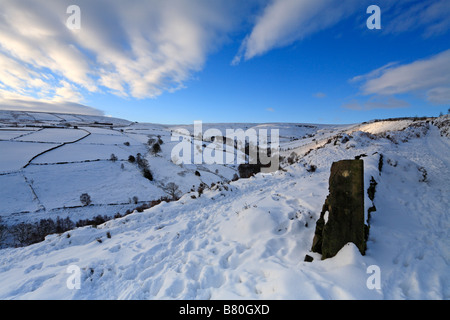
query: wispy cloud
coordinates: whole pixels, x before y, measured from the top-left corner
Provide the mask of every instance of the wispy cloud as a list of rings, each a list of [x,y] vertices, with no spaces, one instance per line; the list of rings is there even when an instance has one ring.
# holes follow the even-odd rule
[[[83,93],[107,92],[124,97],[140,98],[153,98],[166,91],[178,90],[197,71],[203,67],[208,53],[224,41],[226,34],[235,27],[237,16],[234,7],[225,0],[206,1],[198,0],[142,0],[120,1],[98,0],[94,1],[84,0],[75,1],[81,10],[81,30],[69,30],[66,26],[67,15],[66,10],[74,1],[64,0],[49,0],[37,2],[33,0],[0,0],[2,11],[0,15],[0,87],[17,96],[39,98],[49,101],[69,101],[78,103],[83,101]]]
[[[232,61],[233,66],[239,64],[243,59],[248,60],[266,53],[274,49],[290,45],[295,42],[300,41],[320,31],[331,28],[346,18],[356,15],[356,21],[365,29],[367,16],[366,7],[374,2],[369,0],[317,0],[313,1],[307,0],[272,0],[266,5],[257,19],[251,32],[245,37],[237,54]],[[397,34],[407,32],[415,32],[419,31],[426,37],[445,34],[450,30],[450,6],[448,0],[407,0],[403,1],[379,0],[377,4],[381,7],[383,31],[384,34]]]
[[[301,40],[314,33],[334,25],[360,8],[360,2],[355,0],[337,1],[339,0],[317,0],[313,1],[305,0],[273,0],[265,9],[262,14],[257,20],[252,32],[245,38],[238,53],[231,64],[237,65],[242,58],[248,60],[260,55],[262,55],[273,49],[289,45],[296,41]]]
[[[356,77],[351,81],[363,81],[359,89],[363,95],[369,95],[374,94],[384,96],[409,93],[418,95],[433,103],[450,103],[450,50],[445,51],[425,59],[415,61],[411,63],[402,65],[394,64],[389,64],[366,75]]]

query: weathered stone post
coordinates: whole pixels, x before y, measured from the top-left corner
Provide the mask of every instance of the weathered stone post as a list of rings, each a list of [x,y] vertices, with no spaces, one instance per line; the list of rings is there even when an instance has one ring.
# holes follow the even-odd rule
[[[311,251],[323,254],[321,259],[326,259],[335,256],[342,247],[349,242],[353,242],[364,256],[366,246],[365,241],[364,210],[364,179],[363,160],[343,160],[338,162],[333,163],[329,180],[329,194],[322,209],[321,215],[316,225],[316,229]]]

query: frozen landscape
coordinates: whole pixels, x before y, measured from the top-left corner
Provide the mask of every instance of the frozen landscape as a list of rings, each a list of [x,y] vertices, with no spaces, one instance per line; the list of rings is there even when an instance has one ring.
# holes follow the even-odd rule
[[[45,113],[0,111],[0,246],[0,299],[450,299],[450,293],[450,148],[449,117],[394,119],[347,125],[284,124],[204,124],[202,129],[278,129],[280,133],[280,170],[270,173],[259,173],[247,179],[239,178],[238,165],[174,164],[170,153],[178,141],[171,141],[172,133],[184,128],[192,132],[192,125],[167,125],[140,123],[106,117]],[[332,162],[357,157],[364,160],[364,185],[367,190],[372,178],[377,182],[375,199],[365,196],[365,213],[373,204],[377,210],[366,217],[370,229],[365,256],[361,255],[355,245],[349,243],[333,258],[322,260],[319,254],[310,252],[316,223],[328,192],[328,181]],[[35,226],[46,219],[71,221],[70,229],[45,236],[43,241],[25,238],[18,226]],[[380,284],[377,289],[368,285],[372,265],[380,270]],[[73,266],[80,271],[79,288],[71,288],[69,282]],[[92,220],[99,216],[105,221],[76,228],[75,224],[81,220]],[[89,195],[89,203],[80,201],[82,193]],[[313,262],[304,262],[305,254],[314,257]],[[151,178],[144,176],[143,167],[151,171]],[[143,166],[129,156],[143,160]],[[157,143],[161,150],[152,150]]]

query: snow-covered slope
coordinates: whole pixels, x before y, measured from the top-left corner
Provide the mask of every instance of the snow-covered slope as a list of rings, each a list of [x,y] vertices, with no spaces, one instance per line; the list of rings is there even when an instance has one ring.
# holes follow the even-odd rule
[[[22,248],[0,250],[0,299],[450,299],[450,228],[449,209],[450,141],[435,124],[441,124],[445,119],[418,121],[407,124],[387,122],[387,131],[377,125],[364,124],[364,132],[357,126],[336,127],[334,133],[315,130],[307,149],[300,139],[286,142],[299,144],[289,146],[288,154],[297,153],[294,163],[283,162],[284,170],[227,183],[220,183],[208,189],[199,197],[197,192],[185,194],[179,201],[160,204],[150,209],[107,222],[97,227],[86,227],[47,237],[44,242]],[[321,262],[320,255],[310,252],[316,221],[328,192],[329,171],[333,161],[351,159],[360,155],[364,161],[366,189],[372,177],[378,182],[374,202],[377,210],[371,214],[370,231],[366,255],[362,256],[353,244],[346,245],[336,257]],[[377,266],[381,272],[379,289],[367,287],[370,266]],[[80,290],[69,288],[74,276],[71,267],[80,270]],[[315,257],[312,263],[304,262],[305,254]],[[318,167],[314,172],[307,171],[311,165]],[[372,204],[366,196],[366,209]]]
[[[157,124],[133,123],[125,120],[107,117],[10,111],[0,111],[0,185],[9,187],[0,189],[0,213],[1,223],[12,226],[22,223],[35,223],[43,219],[69,218],[74,222],[84,219],[91,219],[99,215],[111,217],[118,213],[122,215],[137,207],[167,196],[167,184],[172,183],[178,184],[180,195],[197,188],[203,183],[209,186],[214,183],[232,180],[238,172],[236,164],[222,164],[209,165],[197,164],[177,165],[172,162],[171,151],[179,141],[171,141],[172,132],[185,128],[193,134],[194,130],[193,125],[170,126]],[[280,129],[280,143],[284,149],[289,149],[292,143],[299,145],[309,142],[315,134],[323,135],[324,129],[328,136],[340,127],[298,124],[203,124],[203,131],[212,128],[219,130],[225,135],[226,129]],[[137,165],[128,161],[130,156],[136,157],[139,153],[147,161],[154,181],[146,179]],[[151,154],[149,139],[162,141],[161,150],[157,155]],[[79,197],[85,193],[89,195],[92,202],[90,206],[83,206]],[[0,247],[7,245],[22,245],[10,237],[9,241],[0,241]],[[212,141],[202,141],[203,145]],[[113,154],[117,160],[111,161]]]
[[[70,218],[75,222],[81,219],[90,219],[99,215],[111,217],[118,213],[122,214],[146,203],[168,196],[166,185],[171,182],[178,184],[181,193],[185,193],[192,188],[196,188],[202,183],[210,184],[214,182],[231,180],[237,172],[237,166],[177,166],[171,162],[171,150],[175,142],[171,142],[171,127],[162,125],[133,123],[122,119],[94,116],[8,111],[0,111],[0,185],[5,187],[0,188],[0,214],[1,222],[9,226],[25,223],[34,223],[47,218]],[[131,155],[136,158],[139,153],[146,160],[154,179],[150,181],[144,177],[138,165],[127,161]],[[161,141],[161,152],[155,156],[151,154],[148,140],[157,138]],[[90,206],[82,206],[80,195],[84,193],[90,195],[92,202]],[[18,245],[17,241],[9,240],[6,245]],[[112,161],[112,154],[116,160]]]

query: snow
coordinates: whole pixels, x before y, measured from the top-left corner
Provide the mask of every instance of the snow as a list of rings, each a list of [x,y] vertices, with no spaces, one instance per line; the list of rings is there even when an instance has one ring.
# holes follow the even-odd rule
[[[175,165],[167,160],[172,145],[168,139],[171,127],[147,124],[132,124],[124,133],[144,143],[150,134],[161,135],[164,141],[162,153],[157,156],[147,155],[155,180],[151,182],[143,178],[132,164],[106,161],[75,163],[60,165],[31,165],[21,172],[0,177],[0,182],[10,184],[27,199],[31,197],[21,174],[31,183],[42,205],[49,208],[77,204],[81,192],[88,192],[97,206],[108,201],[122,202],[139,190],[139,197],[152,193],[163,196],[164,184],[176,182],[184,194],[179,201],[165,202],[150,209],[107,222],[97,227],[84,227],[58,235],[49,235],[44,242],[21,248],[5,248],[0,251],[0,299],[425,299],[450,299],[450,220],[448,215],[449,199],[450,141],[431,122],[386,122],[359,131],[360,125],[297,127],[289,123],[281,131],[287,136],[298,134],[298,140],[285,139],[282,148],[288,145],[299,152],[308,144],[309,153],[290,166],[283,162],[284,170],[206,188],[201,196],[189,189],[203,181],[209,185],[216,179],[236,172],[234,167],[216,166]],[[322,261],[319,254],[310,252],[316,222],[328,192],[328,181],[331,164],[336,160],[351,159],[360,155],[364,161],[364,180],[366,189],[372,177],[377,181],[374,203],[377,211],[371,213],[369,238],[365,257],[352,242],[343,247],[335,257]],[[80,290],[69,289],[66,284],[71,274],[66,271],[74,265],[80,268]],[[70,159],[76,155],[67,145],[36,158],[40,160],[57,160],[59,151]],[[374,265],[380,269],[380,288],[370,289],[367,284]],[[72,145],[86,159],[93,150],[81,149],[89,145],[77,143]],[[0,193],[1,200],[14,201],[14,193]],[[315,172],[307,172],[308,163],[318,166]],[[365,201],[366,214],[372,203],[366,194]],[[303,262],[306,253],[314,258],[313,263]],[[102,206],[79,209],[101,211]],[[102,148],[114,147],[108,139]],[[96,130],[96,139],[103,135],[111,137]],[[383,161],[381,173],[379,167],[381,153]],[[345,131],[349,140],[341,138]],[[193,173],[199,169],[200,178]],[[313,135],[304,138],[305,132]]]
[[[401,120],[399,121],[379,121],[363,125],[361,125],[358,129],[358,130],[374,134],[390,131],[399,131],[404,129],[410,125],[413,121],[411,120]]]
[[[12,214],[10,213],[27,212],[33,212],[39,210],[39,206],[35,201],[31,190],[25,178],[22,174],[16,173],[17,174],[4,175],[0,175],[0,184],[2,187],[0,190],[0,203],[3,203],[0,207],[0,216],[7,216]]]
[[[92,134],[81,141],[80,142],[80,143],[85,144],[97,144],[118,145],[123,145],[125,142],[129,142],[131,146],[132,145],[136,145],[140,144],[133,139],[127,136],[114,135],[100,134]]]
[[[61,118],[56,115],[46,113],[32,112],[34,113],[29,113],[30,116],[37,121],[57,121],[55,122],[61,121]]]
[[[164,193],[142,176],[127,163],[124,170],[119,169],[121,164],[109,162],[103,163],[99,162],[77,163],[69,165],[41,166],[34,166],[29,169],[26,176],[34,181],[34,188],[37,195],[44,207],[49,210],[56,208],[63,207],[80,206],[80,195],[87,192],[91,197],[93,204],[112,203],[127,203],[129,198],[136,196],[141,199],[148,199],[153,195],[155,200],[164,195]]]
[[[0,173],[6,173],[15,171],[19,170],[29,162],[35,155],[52,148],[55,147],[55,144],[43,143],[36,143],[26,142],[20,143],[8,141],[0,141]]]
[[[77,140],[87,135],[87,132],[81,130],[67,129],[51,128],[53,129],[44,129],[40,131],[25,136],[16,140],[16,141],[37,142],[64,143]]]
[[[31,133],[26,131],[10,130],[0,130],[0,140],[12,140],[23,135]]]
[[[119,146],[111,145],[94,145],[77,143],[75,144],[68,144],[45,154],[33,160],[32,164],[46,164],[50,163],[73,162],[87,161],[104,160],[110,160],[111,154],[115,154],[119,160],[127,160],[130,154],[134,152],[131,148],[126,149]]]

